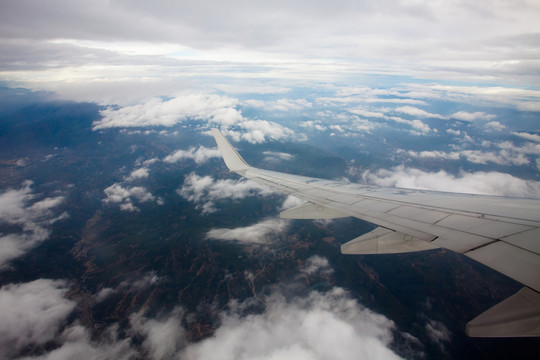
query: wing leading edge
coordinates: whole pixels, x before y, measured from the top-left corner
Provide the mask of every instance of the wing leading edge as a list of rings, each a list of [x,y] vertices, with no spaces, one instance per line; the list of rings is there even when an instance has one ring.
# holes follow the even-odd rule
[[[427,250],[442,247],[461,253],[522,283],[526,286],[513,296],[496,305],[468,323],[466,329],[467,335],[477,337],[491,337],[540,336],[540,200],[463,194],[392,188],[353,184],[294,175],[260,169],[249,166],[228,141],[216,128],[211,130],[229,170],[258,183],[284,192],[304,200],[306,204],[281,212],[280,217],[292,219],[315,219],[353,216],[378,225],[376,229],[341,246],[342,254],[367,254],[398,253]]]

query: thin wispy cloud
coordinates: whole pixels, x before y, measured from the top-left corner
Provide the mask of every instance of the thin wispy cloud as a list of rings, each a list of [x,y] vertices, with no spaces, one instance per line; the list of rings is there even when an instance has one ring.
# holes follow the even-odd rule
[[[55,209],[63,203],[65,199],[63,196],[50,197],[39,200],[40,196],[32,191],[32,181],[25,181],[20,189],[10,189],[0,193],[0,223],[6,224],[18,227],[20,231],[11,231],[7,233],[0,233],[0,269],[8,265],[11,260],[21,256],[34,247],[48,238],[50,234],[50,226],[57,221],[67,218],[69,214],[66,212],[60,213]]]

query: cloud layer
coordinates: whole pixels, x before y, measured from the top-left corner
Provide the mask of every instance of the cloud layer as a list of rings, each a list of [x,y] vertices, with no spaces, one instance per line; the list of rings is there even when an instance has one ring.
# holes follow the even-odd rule
[[[117,2],[98,1],[91,8],[83,1],[72,1],[68,4],[55,0],[33,4],[31,12],[27,1],[11,2],[3,7],[0,30],[2,34],[2,59],[9,78],[32,81],[28,71],[40,72],[41,76],[54,82],[53,71],[61,81],[76,79],[91,83],[140,78],[157,89],[165,87],[170,78],[186,77],[191,82],[193,74],[212,74],[235,77],[242,73],[247,77],[262,73],[284,78],[312,79],[317,77],[334,78],[340,75],[344,78],[357,74],[358,70],[433,78],[462,79],[537,84],[538,69],[537,22],[540,9],[534,0],[520,0],[517,6],[511,1],[488,0],[470,7],[463,3],[419,0],[412,3],[395,0],[382,1],[359,1],[341,0],[330,4],[320,1],[277,2],[271,6],[234,0],[226,6],[215,0],[206,0],[196,4],[174,4],[161,0],[150,6],[143,1]],[[277,100],[275,106],[292,107],[290,103],[280,104]]]

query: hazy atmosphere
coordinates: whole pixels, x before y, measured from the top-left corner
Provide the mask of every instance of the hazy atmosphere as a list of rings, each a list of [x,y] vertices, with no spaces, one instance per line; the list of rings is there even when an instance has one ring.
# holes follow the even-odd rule
[[[468,320],[519,290],[520,284],[472,260],[446,250],[383,256],[341,255],[339,245],[374,229],[374,225],[352,218],[324,220],[280,220],[279,212],[302,202],[228,172],[209,130],[218,127],[250,164],[265,169],[365,184],[516,197],[540,198],[540,3],[526,0],[452,1],[395,0],[359,1],[52,1],[2,0],[0,8],[0,357],[8,359],[209,359],[249,359],[534,358],[540,345],[537,339],[471,339],[463,330]]]

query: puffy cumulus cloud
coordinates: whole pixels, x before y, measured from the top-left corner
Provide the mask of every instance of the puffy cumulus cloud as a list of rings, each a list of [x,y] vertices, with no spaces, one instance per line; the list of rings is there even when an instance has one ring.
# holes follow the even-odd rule
[[[245,104],[251,106],[256,107],[263,108],[270,111],[287,111],[285,112],[298,111],[312,107],[312,103],[304,99],[289,99],[283,98],[273,101],[249,100],[245,101]]]
[[[47,239],[50,233],[48,226],[68,216],[66,212],[56,216],[53,209],[64,203],[64,197],[60,196],[45,198],[38,201],[39,195],[32,193],[31,187],[32,183],[27,180],[19,190],[11,189],[0,194],[0,222],[16,226],[21,230],[5,234],[0,233],[0,268],[6,267],[9,261],[22,255],[39,243]]]
[[[129,176],[127,177],[126,178],[127,181],[132,181],[140,179],[148,178],[149,174],[149,169],[144,167],[141,168],[133,170]]]
[[[4,285],[0,290],[0,335],[0,355],[4,358],[11,357],[26,346],[35,344],[42,345],[56,337],[58,332],[65,323],[65,318],[74,310],[76,303],[63,297],[69,289],[65,281],[57,280],[40,279],[28,283]]]
[[[250,244],[266,244],[283,232],[289,227],[290,222],[286,220],[276,219],[268,219],[249,226],[229,229],[225,228],[212,229],[206,234],[206,238],[215,240],[234,241]]]
[[[185,178],[183,185],[176,191],[179,195],[188,200],[195,203],[197,208],[204,214],[208,214],[216,211],[215,204],[216,201],[224,199],[239,200],[249,196],[259,195],[264,196],[270,195],[275,193],[275,191],[251,181],[245,180],[232,180],[228,179],[216,180],[210,176],[200,176],[194,173],[190,173]]]
[[[137,200],[139,202],[143,202],[156,201],[155,197],[143,187],[138,186],[130,187],[125,187],[118,183],[116,183],[103,190],[106,196],[103,202],[108,203],[115,203],[120,204],[121,210],[133,212],[140,210],[133,204],[133,200]],[[157,199],[157,202],[160,203],[160,199]]]
[[[327,129],[325,126],[321,125],[321,123],[322,122],[318,121],[308,120],[310,121],[305,121],[300,123],[300,126],[306,128],[313,130],[321,131],[325,131]]]
[[[463,172],[456,176],[449,174],[445,171],[431,172],[427,172],[417,169],[399,166],[389,170],[368,171],[363,174],[364,180],[370,183],[382,186],[387,186],[429,190],[479,194],[524,197],[540,197],[540,182],[521,179],[505,173],[495,172]]]
[[[486,120],[492,120],[497,117],[496,116],[496,115],[491,114],[487,114],[484,112],[474,112],[472,113],[464,111],[460,111],[450,115],[449,118],[452,118],[465,121]]]
[[[251,119],[249,120],[244,120],[235,124],[234,128],[227,128],[223,129],[224,135],[228,136],[233,140],[237,142],[243,140],[253,144],[266,142],[267,141],[277,141],[285,139],[293,139],[295,136],[294,131],[286,127],[274,122],[263,120],[255,120]]]
[[[242,115],[236,108],[237,104],[237,100],[232,98],[217,95],[199,94],[180,94],[167,101],[156,97],[140,104],[118,108],[110,108],[100,111],[102,119],[94,122],[93,127],[94,130],[117,127],[137,127],[160,126],[172,126],[185,120],[190,118],[203,120],[227,126],[235,124],[243,119]]]
[[[331,275],[335,271],[330,265],[327,258],[322,257],[315,255],[307,259],[307,260],[303,267],[302,272],[309,276],[313,276],[326,277]]]
[[[196,148],[191,146],[188,150],[178,150],[164,158],[163,161],[169,163],[175,163],[181,161],[185,159],[192,159],[197,164],[201,164],[206,162],[212,158],[217,158],[221,157],[220,151],[216,148],[208,148],[201,146]]]
[[[288,195],[286,199],[284,201],[280,209],[281,210],[289,209],[290,208],[301,205],[306,203],[305,201],[293,196],[289,195]]]
[[[182,325],[182,321],[184,316],[183,310],[178,306],[161,319],[146,318],[143,311],[133,314],[128,318],[131,326],[131,333],[140,335],[144,339],[142,345],[147,355],[152,359],[158,360],[178,358],[178,353],[187,343],[185,330]]]
[[[386,347],[390,343],[393,323],[383,316],[374,313],[358,304],[343,288],[334,288],[330,291],[325,293],[314,292],[287,300],[280,293],[274,293],[264,299],[266,306],[264,313],[243,316],[241,304],[222,316],[221,325],[212,337],[187,347],[182,354],[182,358],[189,359],[213,358],[222,360],[235,359],[347,359],[358,358],[381,359],[395,359],[399,357]]]
[[[502,131],[506,129],[507,127],[499,122],[497,121],[491,121],[487,123],[486,122],[485,127],[489,130],[498,131]]]

